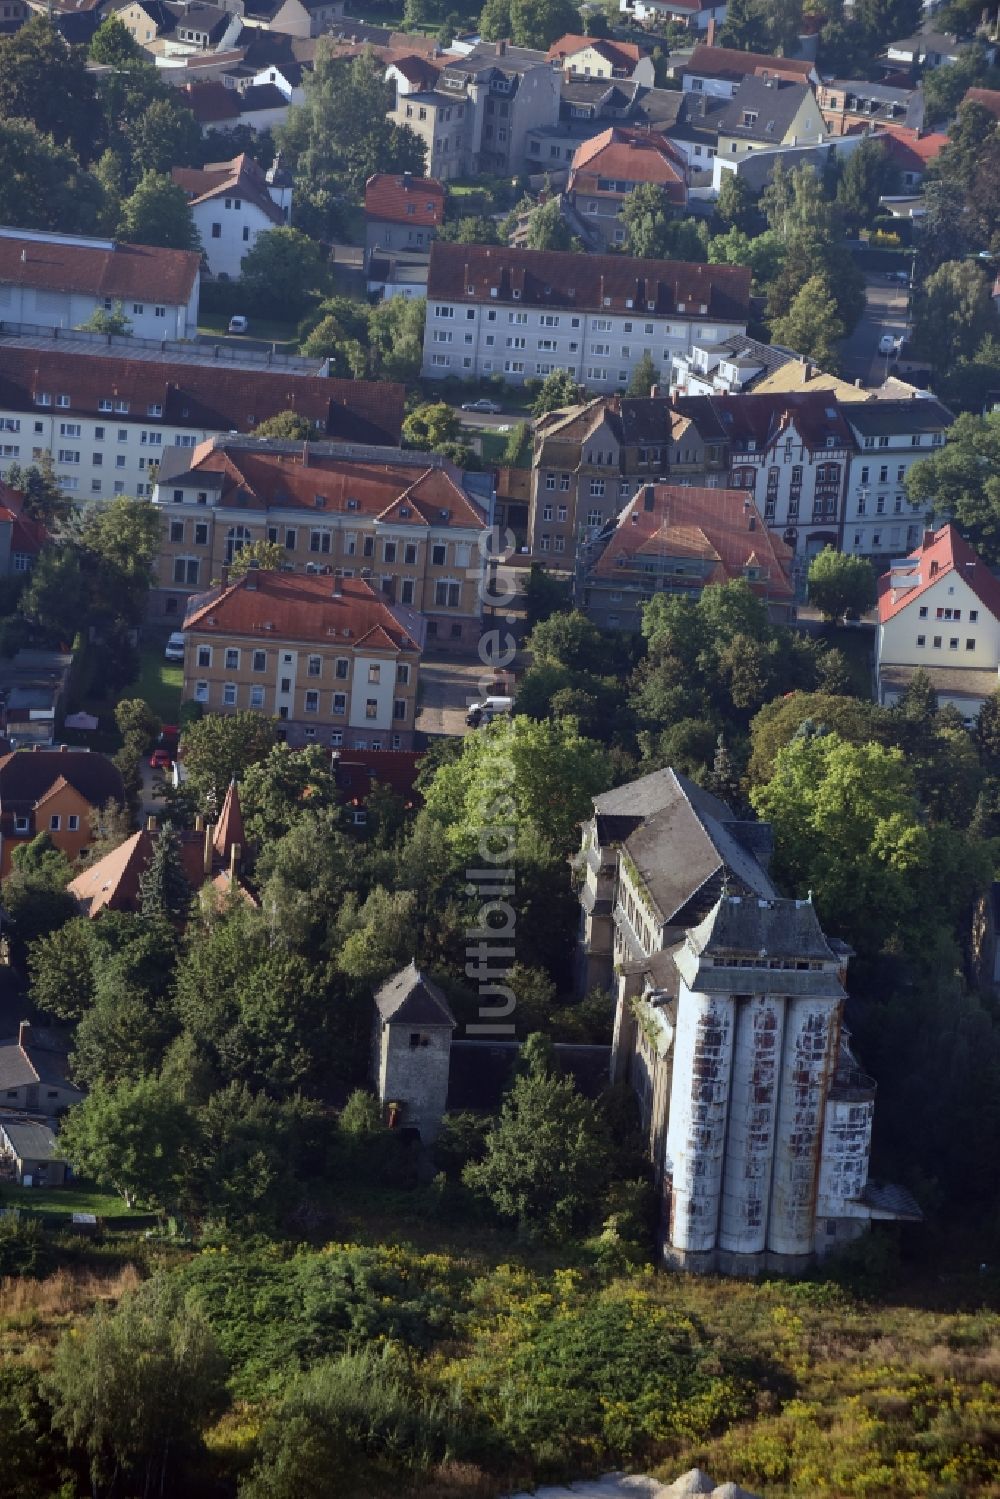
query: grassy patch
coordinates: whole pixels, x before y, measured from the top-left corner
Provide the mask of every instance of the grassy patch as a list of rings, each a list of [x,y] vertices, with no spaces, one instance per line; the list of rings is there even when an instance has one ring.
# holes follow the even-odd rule
[[[137,1210],[128,1208],[120,1196],[102,1190],[92,1184],[81,1181],[62,1187],[31,1188],[5,1184],[0,1191],[0,1204],[45,1214],[60,1214],[69,1216],[75,1213],[91,1213],[101,1218],[135,1217]]]
[[[162,640],[143,647],[139,675],[136,682],[123,691],[122,697],[141,697],[164,722],[177,724],[183,683],[183,666],[179,663],[168,662],[164,658]]]
[[[247,335],[237,336],[251,343],[255,341],[271,342],[286,346],[280,352],[293,352],[297,345],[296,336],[297,324],[293,321],[250,316]],[[229,315],[222,313],[201,313],[198,329],[199,333],[209,336],[222,335],[236,337],[228,334]]]

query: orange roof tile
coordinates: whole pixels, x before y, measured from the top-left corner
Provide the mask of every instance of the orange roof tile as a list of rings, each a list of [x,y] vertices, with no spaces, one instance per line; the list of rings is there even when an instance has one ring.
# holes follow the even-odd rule
[[[328,645],[334,640],[393,653],[419,650],[418,642],[379,594],[364,579],[335,579],[329,575],[307,576],[253,569],[232,583],[191,598],[183,628],[198,635],[267,637]]]
[[[637,557],[674,557],[699,558],[712,565],[705,581],[722,582],[744,577],[749,566],[763,569],[765,579],[750,582],[754,591],[770,599],[791,600],[793,592],[789,577],[792,553],[788,546],[766,527],[751,497],[743,490],[700,488],[659,484],[643,486],[622,512],[617,527],[593,570],[593,577],[607,580],[627,577]]]
[[[631,183],[651,183],[660,186],[669,201],[682,205],[687,201],[685,158],[675,145],[661,134],[614,125],[578,147],[573,158],[568,185],[570,189],[597,195],[605,190],[600,185],[602,179]]]
[[[876,133],[876,137],[885,136],[889,154],[902,168],[913,171],[921,171],[938,156],[948,141],[948,136],[943,133],[920,134],[915,128],[900,125],[882,124]]]
[[[218,855],[228,860],[234,845],[246,850],[246,839],[238,791],[235,779],[230,782],[213,835],[213,848]]]
[[[686,75],[697,76],[739,78],[752,75],[784,77],[797,82],[808,81],[815,64],[808,60],[772,56],[723,47],[712,47],[700,42],[694,48],[690,58],[683,71]]]
[[[590,47],[616,68],[630,74],[643,55],[639,46],[634,43],[625,43],[607,38],[599,38],[573,34],[566,34],[551,44],[546,57],[550,60],[567,60]]]
[[[5,230],[0,237],[0,283],[25,288],[79,293],[104,298],[128,300],[140,296],[148,298],[155,287],[157,297],[175,305],[188,303],[200,269],[201,253],[120,242],[84,241],[74,238],[19,238],[17,230]]]
[[[1000,90],[994,90],[974,87],[968,89],[962,101],[962,105],[970,103],[975,103],[986,109],[996,118],[1000,121]]]
[[[364,209],[367,216],[376,220],[435,227],[443,222],[446,190],[438,180],[409,175],[375,174],[367,180],[365,188]]]
[[[903,569],[900,565],[881,576],[878,583],[878,606],[880,623],[885,623],[908,607],[948,573],[958,573],[985,606],[996,618],[1000,619],[1000,582],[952,524],[948,523],[936,532],[926,532],[922,544],[903,561],[913,565],[905,570],[910,586],[893,586],[893,581],[902,582]]]

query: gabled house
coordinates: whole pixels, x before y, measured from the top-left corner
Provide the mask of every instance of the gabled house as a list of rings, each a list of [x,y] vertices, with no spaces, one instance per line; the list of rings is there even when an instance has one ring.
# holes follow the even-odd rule
[[[641,627],[643,605],[660,592],[696,600],[707,585],[745,579],[776,619],[786,619],[794,599],[791,577],[792,552],[764,523],[751,497],[742,491],[647,484],[583,551],[582,599],[577,602],[599,628],[638,631]]]
[[[445,190],[443,184],[433,179],[417,177],[408,172],[401,174],[375,174],[366,182],[364,200],[366,261],[376,249],[391,251],[423,251],[428,249],[444,219],[445,207]]]
[[[130,0],[114,13],[139,45],[159,55],[182,55],[211,50],[223,50],[234,46],[243,29],[242,10],[230,10],[198,0]]]
[[[41,523],[24,514],[24,494],[0,482],[0,576],[21,575],[30,572],[42,548],[49,539],[47,530]],[[6,456],[5,450],[11,444],[0,444],[0,455]],[[0,418],[0,429],[5,430]]]
[[[269,24],[271,30],[302,38],[315,38],[328,31],[332,24],[343,18],[345,10],[345,0],[281,0],[270,19]]]
[[[955,706],[968,723],[976,719],[985,699],[1000,688],[1000,582],[950,522],[936,531],[926,530],[919,546],[907,556],[893,563],[878,583],[878,626],[876,646],[876,689],[879,702],[888,706],[898,701],[918,671],[926,672],[941,704]]]
[[[778,57],[698,43],[680,73],[683,91],[701,93],[723,99],[731,98],[744,80],[750,77],[769,78],[816,86],[819,80],[815,64],[809,60]]]
[[[21,1021],[17,1037],[0,1042],[0,1108],[13,1111],[22,1110],[50,1117],[80,1101],[83,1095],[68,1076],[68,1042],[60,1032]]]
[[[213,824],[198,816],[194,828],[177,830],[182,868],[193,894],[209,885],[220,899],[232,893],[253,901],[239,877],[247,850],[238,792],[234,781],[228,789],[217,821]],[[77,902],[81,914],[94,919],[106,910],[137,914],[141,909],[141,879],[149,865],[161,830],[156,817],[150,817],[144,827],[102,858],[89,865],[69,883],[68,892]]]
[[[568,196],[572,205],[595,236],[601,251],[623,245],[626,237],[625,225],[620,216],[626,196],[640,185],[654,185],[663,195],[664,207],[683,210],[687,203],[687,169],[684,154],[663,135],[613,124],[605,131],[579,146],[574,156],[568,182]]]
[[[890,159],[899,170],[904,189],[909,190],[917,188],[923,180],[929,166],[939,155],[948,141],[948,135],[942,132],[923,132],[905,125],[883,124],[876,134],[876,138],[884,141]]]
[[[588,78],[629,80],[651,87],[656,80],[652,58],[635,43],[622,42],[609,38],[598,38],[567,34],[550,44],[547,55],[549,61],[557,61],[567,75]]]
[[[108,800],[124,805],[124,792],[120,773],[108,757],[94,752],[63,747],[51,749],[36,747],[30,750],[13,752],[0,757],[0,880],[9,874],[13,851],[44,832],[70,861],[78,859],[92,839],[92,818]]]
[[[711,34],[714,27],[720,26],[725,22],[728,11],[726,0],[619,0],[619,9],[627,19],[643,25],[660,26],[673,23],[685,26],[692,32]]]
[[[822,142],[828,133],[811,85],[771,76],[753,75],[742,79],[727,105],[713,121],[718,135],[718,155],[727,157],[747,155],[751,151],[785,146],[811,146]]]
[[[17,1185],[28,1187],[46,1187],[61,1186],[67,1178],[67,1163],[60,1151],[55,1133],[46,1122],[28,1117],[20,1117],[0,1112],[0,1157],[12,1161]]]
[[[242,153],[230,161],[210,164],[201,169],[174,167],[171,179],[185,191],[204,250],[208,269],[213,276],[240,277],[243,259],[253,248],[259,235],[290,222],[292,191],[290,175],[282,169],[277,159],[266,174],[252,157]]]
[[[828,130],[834,136],[867,130],[871,125],[899,124],[919,131],[923,125],[924,104],[923,91],[918,87],[888,82],[876,83],[855,79],[829,79],[822,82],[817,91],[817,101]]]

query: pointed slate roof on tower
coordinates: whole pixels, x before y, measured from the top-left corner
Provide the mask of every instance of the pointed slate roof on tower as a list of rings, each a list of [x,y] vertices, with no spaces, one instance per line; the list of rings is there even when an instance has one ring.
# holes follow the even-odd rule
[[[420,1025],[447,1026],[454,1029],[457,1023],[443,992],[438,986],[424,976],[412,960],[409,965],[384,983],[374,997],[382,1021]]]
[[[246,841],[239,797],[235,779],[232,779],[226,793],[220,815],[215,827],[213,839],[213,847],[216,853],[224,859],[228,859],[231,848],[236,844],[242,849],[246,849]]]

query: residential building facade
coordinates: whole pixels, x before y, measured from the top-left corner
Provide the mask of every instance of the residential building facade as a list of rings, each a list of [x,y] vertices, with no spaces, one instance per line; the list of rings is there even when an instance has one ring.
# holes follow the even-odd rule
[[[290,409],[308,419],[324,437],[380,442],[398,442],[405,397],[401,385],[332,379],[321,374],[319,362],[271,366],[263,356],[242,355],[223,364],[208,349],[162,353],[158,346],[142,349],[133,339],[121,338],[113,344],[94,335],[58,339],[0,334],[0,472],[14,464],[27,465],[50,453],[61,488],[78,499],[106,499],[123,494],[149,498],[164,454],[174,449],[189,454],[198,444],[220,433],[251,431],[268,418]]]
[[[245,544],[267,540],[283,548],[288,574],[318,574],[348,580],[369,580],[384,601],[425,615],[428,637],[445,648],[471,652],[478,643],[481,629],[482,533],[491,522],[492,492],[489,476],[464,475],[446,460],[430,454],[356,445],[308,444],[224,437],[205,443],[190,454],[174,449],[164,456],[153,500],[163,516],[163,536],[150,603],[151,616],[167,621],[182,616],[188,599],[219,578]]]
[[[935,398],[913,396],[909,399],[853,402],[841,407],[856,442],[857,452],[852,456],[846,501],[843,550],[883,562],[917,546],[926,520],[922,509],[909,499],[905,483],[911,466],[943,445],[953,418],[949,410]]]
[[[400,175],[376,174],[367,180],[364,200],[366,265],[374,250],[421,252],[427,251],[444,219],[445,207],[445,191],[442,184],[434,179],[415,177],[409,172]]]
[[[749,271],[745,268],[642,260],[621,256],[593,256],[436,242],[431,251],[422,375],[428,378],[478,378],[497,373],[513,386],[564,368],[591,391],[624,391],[636,365],[649,352],[658,366],[669,368],[674,354],[688,350],[696,339],[723,339],[746,331],[749,303]]]
[[[751,497],[742,491],[649,484],[643,485],[617,518],[585,547],[577,591],[577,604],[599,628],[640,631],[644,605],[661,592],[696,601],[706,586],[743,579],[766,604],[773,619],[785,621],[794,602],[790,551],[765,525]]]
[[[223,275],[236,280],[241,274],[243,258],[253,249],[260,234],[290,223],[292,199],[291,177],[276,161],[266,173],[251,156],[242,153],[230,161],[210,164],[200,169],[175,167],[171,174],[172,180],[185,191],[204,252],[208,271],[215,277]]]
[[[918,671],[926,672],[937,694],[939,705],[952,705],[971,723],[977,717],[984,700],[1000,688],[1000,582],[950,523],[935,531],[925,531],[918,546],[905,557],[893,562],[879,581],[876,683],[878,701],[889,706],[898,701]]]
[[[200,281],[200,255],[196,252],[164,249],[97,238],[0,227],[0,318],[6,323],[65,329],[77,328],[98,312],[112,312],[120,305],[135,336],[159,339],[191,339],[196,337]]]
[[[655,70],[651,55],[645,54],[638,44],[618,41],[611,38],[598,38],[567,34],[551,44],[548,50],[548,59],[558,61],[565,75],[573,77],[628,80],[652,87],[655,80]]]
[[[838,136],[859,131],[865,132],[874,124],[898,123],[919,130],[923,123],[924,103],[922,90],[908,85],[873,83],[863,80],[828,79],[821,82],[817,90],[817,101],[830,134]]]
[[[808,60],[779,57],[698,43],[681,71],[682,88],[685,93],[694,92],[717,98],[727,99],[732,97],[744,79],[752,77],[783,79],[796,83],[819,84],[814,62]]]
[[[743,79],[714,121],[718,136],[717,154],[721,158],[741,157],[756,151],[773,149],[779,146],[801,147],[818,145],[826,139],[827,129],[811,85],[771,76],[750,76]]]
[[[568,197],[596,239],[596,248],[602,251],[623,246],[626,238],[626,226],[620,215],[626,196],[639,186],[654,185],[662,194],[665,208],[682,209],[687,205],[687,167],[683,154],[663,135],[615,125],[580,146],[574,156],[568,182]]]
[[[0,756],[0,880],[10,874],[13,852],[44,832],[71,862],[76,862],[95,836],[92,824],[99,810],[110,800],[122,805],[124,797],[121,775],[111,761],[99,753],[62,747],[54,749],[36,747]]]
[[[780,899],[769,877],[770,828],[737,819],[727,805],[668,768],[595,798],[593,816],[582,831],[580,986],[608,985],[616,1005],[612,1074],[635,1092],[660,1204],[659,1240],[664,1262],[691,1271],[751,1274],[765,1270],[794,1272],[864,1233],[876,1219],[920,1221],[920,1209],[904,1189],[873,1184],[867,1178],[876,1085],[858,1066],[844,1022],[849,947],[823,933],[811,899]]]
[[[84,1095],[69,1078],[67,1039],[57,1032],[22,1021],[16,1037],[0,1042],[0,1108],[50,1117],[80,1101]]]
[[[184,699],[201,703],[206,711],[225,714],[251,710],[278,719],[277,736],[295,747],[315,742],[339,748],[411,749],[415,724],[416,694],[425,623],[415,611],[390,604],[365,579],[273,573],[251,567],[242,578],[191,598],[185,618]]]

